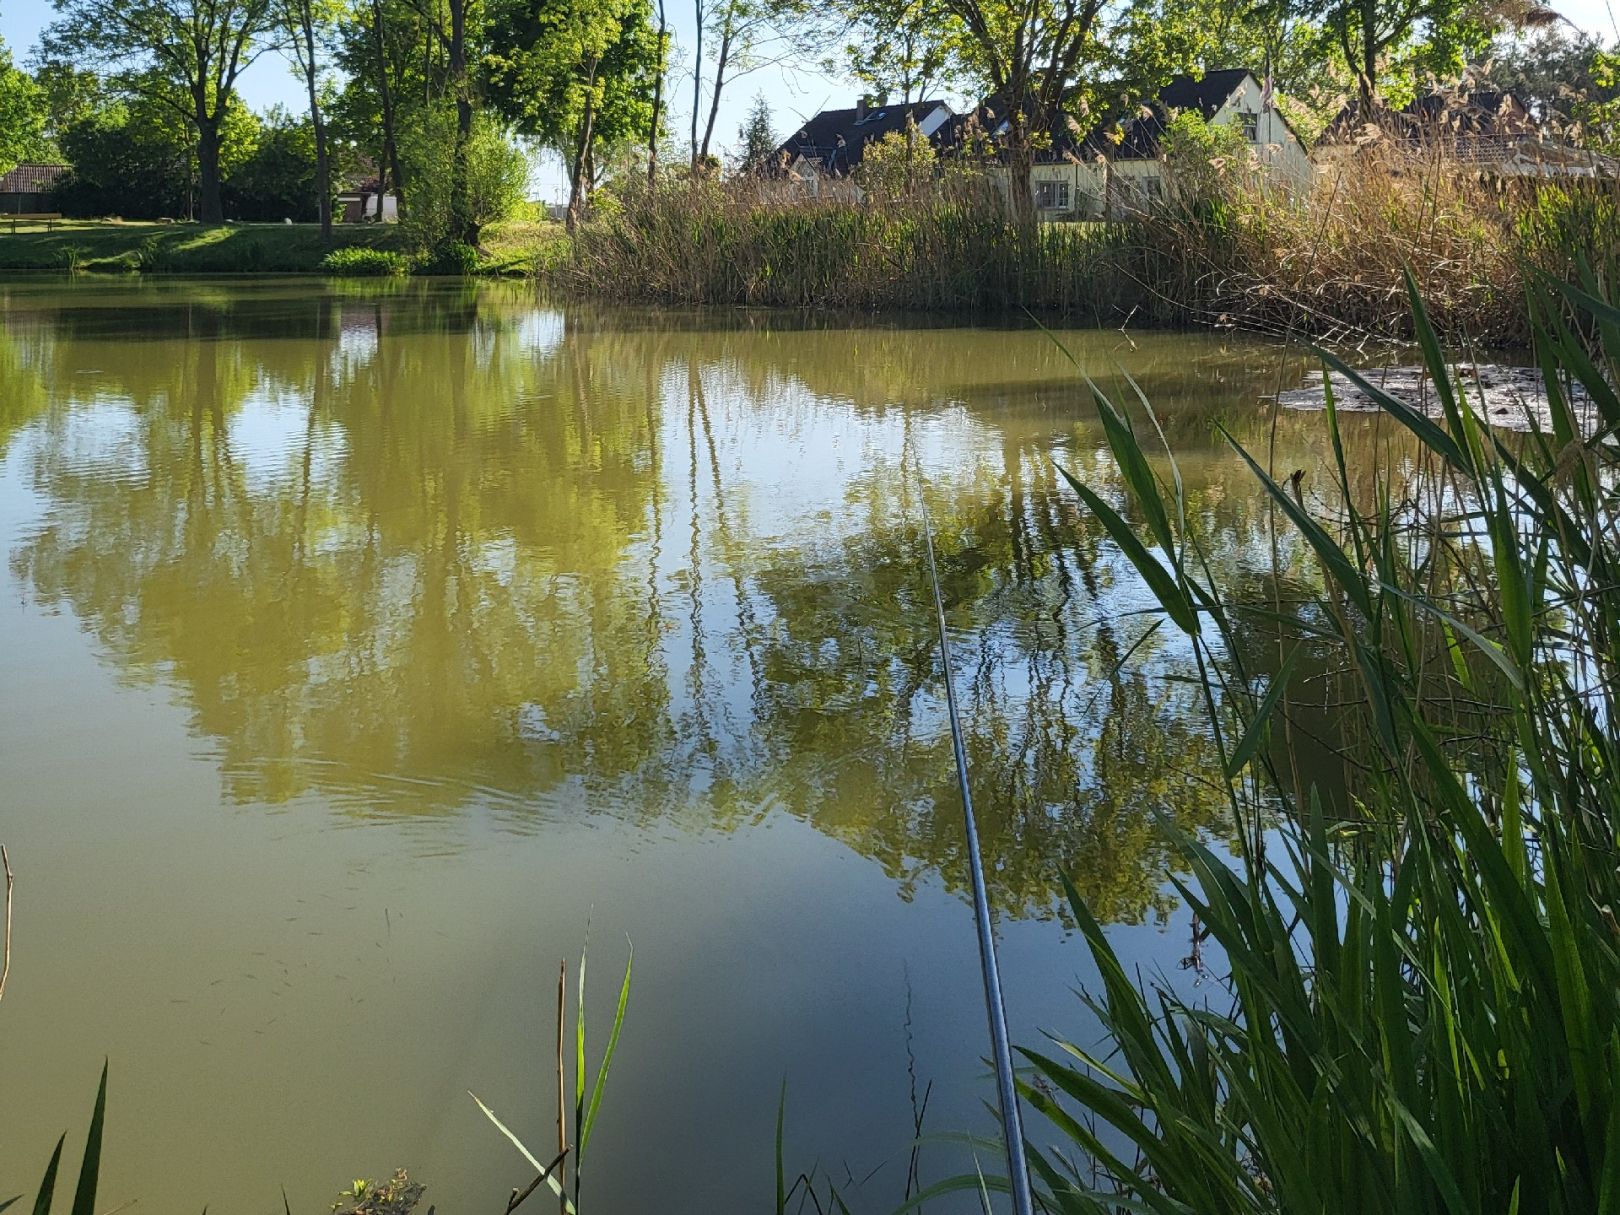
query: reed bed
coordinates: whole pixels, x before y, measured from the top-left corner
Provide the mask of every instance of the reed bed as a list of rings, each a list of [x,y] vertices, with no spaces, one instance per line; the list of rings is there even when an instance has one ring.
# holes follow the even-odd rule
[[[1336,339],[1412,336],[1401,279],[1407,265],[1417,270],[1433,324],[1444,340],[1508,346],[1528,341],[1524,265],[1567,269],[1601,232],[1616,241],[1616,186],[1605,181],[1502,180],[1465,167],[1443,150],[1361,148],[1322,168],[1302,196],[1268,188],[1250,171],[1187,174],[1198,181],[1149,215],[1124,220],[1017,226],[989,177],[957,168],[929,186],[892,197],[810,199],[760,181],[677,183],[620,197],[576,235],[572,256],[552,264],[547,277],[572,293],[667,302],[886,310],[915,309],[990,314],[1021,309],[1082,324],[1167,326],[1218,325]]]

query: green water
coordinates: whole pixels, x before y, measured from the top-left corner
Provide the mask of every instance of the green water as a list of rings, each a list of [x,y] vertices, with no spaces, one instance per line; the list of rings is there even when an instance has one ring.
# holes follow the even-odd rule
[[[445,1215],[496,1208],[529,1173],[466,1095],[472,1089],[538,1146],[555,1143],[555,973],[589,935],[596,1054],[630,939],[637,951],[630,1013],[593,1145],[587,1190],[599,1210],[685,1212],[768,1209],[777,1092],[788,1083],[788,1165],[862,1180],[867,1209],[891,1210],[903,1190],[915,1094],[931,1129],[989,1132],[984,1023],[919,527],[925,502],[937,532],[1015,1038],[1096,1032],[1069,989],[1090,971],[1058,914],[1052,875],[1068,868],[1141,966],[1176,973],[1189,925],[1167,893],[1155,811],[1219,836],[1222,798],[1184,655],[1154,623],[1138,581],[1059,486],[1054,458],[1116,498],[1120,490],[1074,366],[1039,330],[558,308],[519,288],[432,283],[355,289],[296,281],[127,284],[12,281],[0,286],[0,833],[17,869],[15,963],[0,1011],[0,1199],[32,1186],[61,1130],[83,1131],[103,1055],[113,1073],[102,1207],[225,1212],[322,1211],[347,1181],[408,1165]],[[1323,459],[1319,416],[1275,413],[1261,398],[1300,375],[1277,348],[1216,335],[1059,333],[1083,368],[1122,391],[1127,370],[1156,405],[1188,486],[1192,527],[1235,581],[1269,565],[1264,506],[1214,428],[1220,422],[1287,472]],[[930,1148],[925,1177],[963,1163]],[[1360,420],[1352,444],[1382,441]]]

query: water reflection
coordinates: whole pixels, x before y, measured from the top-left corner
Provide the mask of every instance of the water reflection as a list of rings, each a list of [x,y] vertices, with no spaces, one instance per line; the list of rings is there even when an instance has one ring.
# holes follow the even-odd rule
[[[1134,921],[1163,911],[1164,848],[1153,815],[1172,814],[1186,830],[1219,830],[1224,800],[1190,686],[1170,678],[1182,657],[1152,624],[1138,581],[1059,489],[1052,456],[1120,496],[1068,360],[1040,332],[894,329],[550,310],[516,288],[407,284],[374,289],[166,284],[90,292],[10,287],[0,353],[0,438],[25,465],[43,508],[11,553],[12,574],[42,602],[71,610],[126,679],[178,689],[236,804],[278,803],[315,792],[355,817],[481,813],[528,832],[562,816],[602,814],[690,831],[725,831],[780,811],[878,861],[904,896],[932,874],[961,889],[963,860],[927,587],[919,560],[924,502],[938,536],[994,899],[1008,915],[1052,915],[1052,875],[1066,867],[1106,918]],[[1071,335],[1076,358],[1107,382],[1124,366],[1160,404],[1189,489],[1192,528],[1215,559],[1241,570],[1269,558],[1263,505],[1238,478],[1213,429],[1215,419],[1305,467],[1316,462],[1310,419],[1273,420],[1257,400],[1281,375],[1277,352],[1188,336]]]

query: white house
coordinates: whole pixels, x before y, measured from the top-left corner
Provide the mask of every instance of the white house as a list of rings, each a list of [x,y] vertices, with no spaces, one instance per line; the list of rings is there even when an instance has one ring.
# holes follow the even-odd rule
[[[1264,181],[1291,190],[1306,187],[1313,171],[1306,148],[1253,74],[1242,68],[1206,72],[1202,77],[1177,76],[1136,116],[1103,124],[1083,139],[1075,138],[1065,119],[1054,125],[1048,145],[1037,153],[1030,180],[1038,213],[1049,220],[1115,217],[1149,209],[1166,195],[1170,184],[1161,142],[1172,116],[1180,112],[1193,111],[1209,123],[1240,129]],[[1006,129],[1003,121],[991,135]]]

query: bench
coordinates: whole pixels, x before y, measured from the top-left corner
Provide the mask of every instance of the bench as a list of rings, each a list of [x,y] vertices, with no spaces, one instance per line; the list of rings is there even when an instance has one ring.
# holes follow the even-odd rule
[[[15,234],[19,223],[35,224],[44,223],[49,232],[55,221],[60,221],[63,217],[61,213],[53,212],[43,213],[8,213],[3,217],[10,221],[12,233]]]

